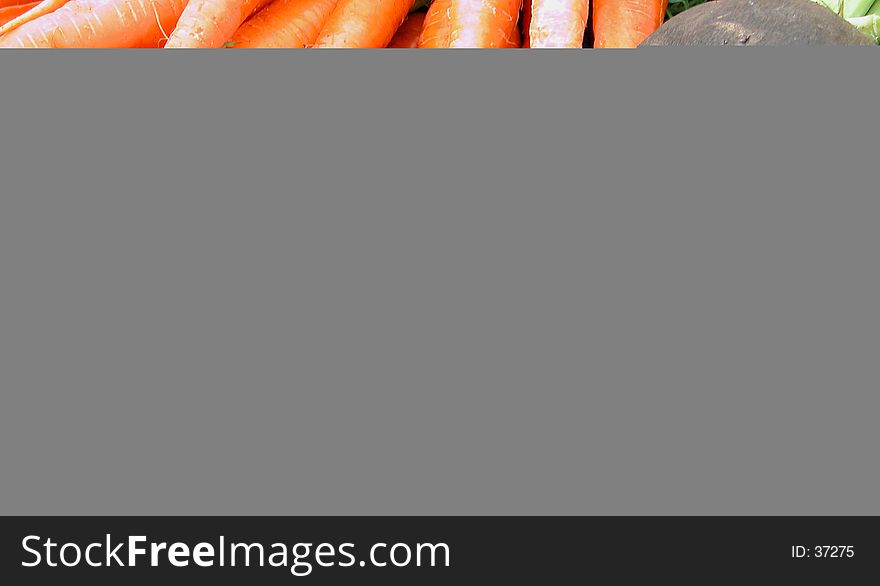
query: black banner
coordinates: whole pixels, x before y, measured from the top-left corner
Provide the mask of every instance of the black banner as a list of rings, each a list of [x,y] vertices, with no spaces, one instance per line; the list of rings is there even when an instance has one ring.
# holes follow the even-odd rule
[[[598,578],[630,583],[637,581],[703,584],[734,579],[766,584],[770,580],[848,583],[858,577],[877,576],[880,547],[876,521],[869,517],[7,517],[3,519],[2,568],[5,584],[58,583],[62,580],[82,580],[90,584],[119,584],[131,579],[161,580],[163,584],[192,584],[202,580],[232,579],[258,584],[337,584],[365,580],[387,584],[451,583],[470,584],[475,580],[516,583],[585,583]]]

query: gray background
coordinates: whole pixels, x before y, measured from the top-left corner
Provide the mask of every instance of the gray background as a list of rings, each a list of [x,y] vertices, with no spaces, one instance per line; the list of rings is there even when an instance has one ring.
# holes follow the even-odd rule
[[[874,50],[706,50],[611,51],[3,52],[0,232],[0,514],[876,514],[878,479],[878,263],[877,108],[880,63]]]

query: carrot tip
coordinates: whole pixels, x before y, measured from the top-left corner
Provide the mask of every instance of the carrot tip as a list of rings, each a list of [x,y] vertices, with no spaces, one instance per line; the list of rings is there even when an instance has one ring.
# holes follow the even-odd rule
[[[14,18],[0,27],[0,37],[22,26],[56,10],[66,4],[68,0],[44,0],[26,12]]]

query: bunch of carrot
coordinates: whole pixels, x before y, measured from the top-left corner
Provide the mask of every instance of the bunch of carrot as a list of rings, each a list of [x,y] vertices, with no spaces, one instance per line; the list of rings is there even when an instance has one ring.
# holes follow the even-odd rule
[[[264,48],[345,47],[356,48],[401,47],[441,48],[468,47],[508,48],[521,47],[547,48],[584,47],[592,10],[592,30],[595,47],[635,47],[663,22],[668,0],[433,0],[426,11],[421,10],[428,2],[424,0],[0,0],[0,47],[67,47]]]

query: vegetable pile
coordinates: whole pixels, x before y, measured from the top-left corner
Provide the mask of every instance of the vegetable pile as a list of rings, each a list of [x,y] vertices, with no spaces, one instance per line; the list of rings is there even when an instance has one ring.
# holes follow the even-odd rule
[[[0,48],[307,48],[522,48],[630,48],[640,45],[668,19],[708,0],[0,0]],[[873,38],[880,42],[880,0],[811,0],[828,7]]]
[[[391,47],[422,48],[520,48],[635,47],[663,23],[669,0],[225,0],[0,0],[0,47],[31,48],[371,48]]]

